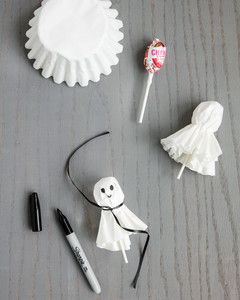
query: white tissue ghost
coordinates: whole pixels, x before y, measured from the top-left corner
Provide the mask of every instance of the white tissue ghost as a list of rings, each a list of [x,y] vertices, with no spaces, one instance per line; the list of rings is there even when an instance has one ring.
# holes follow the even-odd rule
[[[215,164],[218,160],[218,158],[222,153],[221,148],[214,134],[217,131],[221,124],[223,116],[223,106],[219,103],[215,101],[203,101],[195,109],[192,116],[191,124],[185,127],[166,138],[161,140],[163,147],[175,161],[181,163],[182,167],[177,178],[180,179],[183,169],[186,167],[203,175],[215,176]]]
[[[130,241],[129,235],[134,234],[125,230],[118,225],[113,215],[114,214],[122,226],[129,229],[140,230],[147,230],[147,225],[143,222],[134,214],[124,204],[121,206],[113,210],[113,213],[109,210],[102,210],[98,233],[96,243],[99,248],[104,248],[111,251],[120,251],[129,250],[131,242]],[[103,206],[107,206],[112,208],[117,206],[122,203],[124,199],[124,195],[122,190],[116,178],[112,177],[103,178],[96,183],[94,187],[94,198],[98,205]]]

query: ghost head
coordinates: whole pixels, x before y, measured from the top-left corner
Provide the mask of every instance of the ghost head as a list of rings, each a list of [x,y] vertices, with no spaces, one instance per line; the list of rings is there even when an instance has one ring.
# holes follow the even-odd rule
[[[199,104],[195,109],[192,116],[192,124],[199,124],[203,127],[207,129],[211,132],[216,132],[220,126],[222,122],[223,114],[223,108],[221,104],[215,101],[204,101]]]
[[[116,178],[112,177],[106,177],[101,179],[95,184],[93,193],[94,195],[95,200],[99,206],[108,206],[112,208],[117,206],[118,205],[123,202],[124,198],[124,195],[122,190]]]

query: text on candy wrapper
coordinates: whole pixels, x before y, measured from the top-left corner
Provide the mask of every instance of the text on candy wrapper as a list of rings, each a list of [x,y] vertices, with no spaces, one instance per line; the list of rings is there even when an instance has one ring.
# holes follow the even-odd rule
[[[152,57],[165,57],[166,53],[166,49],[165,48],[159,49],[155,49],[157,48],[153,49],[152,48],[151,53]]]

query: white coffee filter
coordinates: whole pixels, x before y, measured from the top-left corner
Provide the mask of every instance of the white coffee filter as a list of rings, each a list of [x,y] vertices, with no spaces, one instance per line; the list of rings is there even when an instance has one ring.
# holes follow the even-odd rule
[[[36,69],[42,69],[42,75],[46,78],[53,76],[53,81],[59,84],[66,80],[67,85],[73,87],[77,81],[82,86],[87,86],[90,80],[96,82],[100,80],[100,74],[110,75],[111,71],[111,66],[117,64],[119,60],[117,54],[121,52],[123,48],[119,41],[123,38],[123,34],[119,29],[123,26],[122,21],[116,19],[118,12],[114,9],[110,9],[111,2],[107,0],[44,0],[40,8],[34,11],[34,16],[29,23],[31,27],[26,33],[28,40],[24,47],[31,50],[28,54],[28,59],[35,59],[33,66]]]

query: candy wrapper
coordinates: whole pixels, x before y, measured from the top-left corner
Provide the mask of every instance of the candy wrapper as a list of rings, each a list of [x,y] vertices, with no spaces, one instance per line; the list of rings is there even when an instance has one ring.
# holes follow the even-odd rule
[[[148,72],[149,73],[148,78],[143,96],[142,103],[140,107],[140,110],[138,120],[139,123],[142,123],[145,109],[147,102],[148,95],[149,91],[152,81],[154,73],[161,69],[164,63],[166,55],[166,47],[163,42],[156,38],[155,38],[151,44],[147,48],[145,52],[144,59],[144,66]]]

